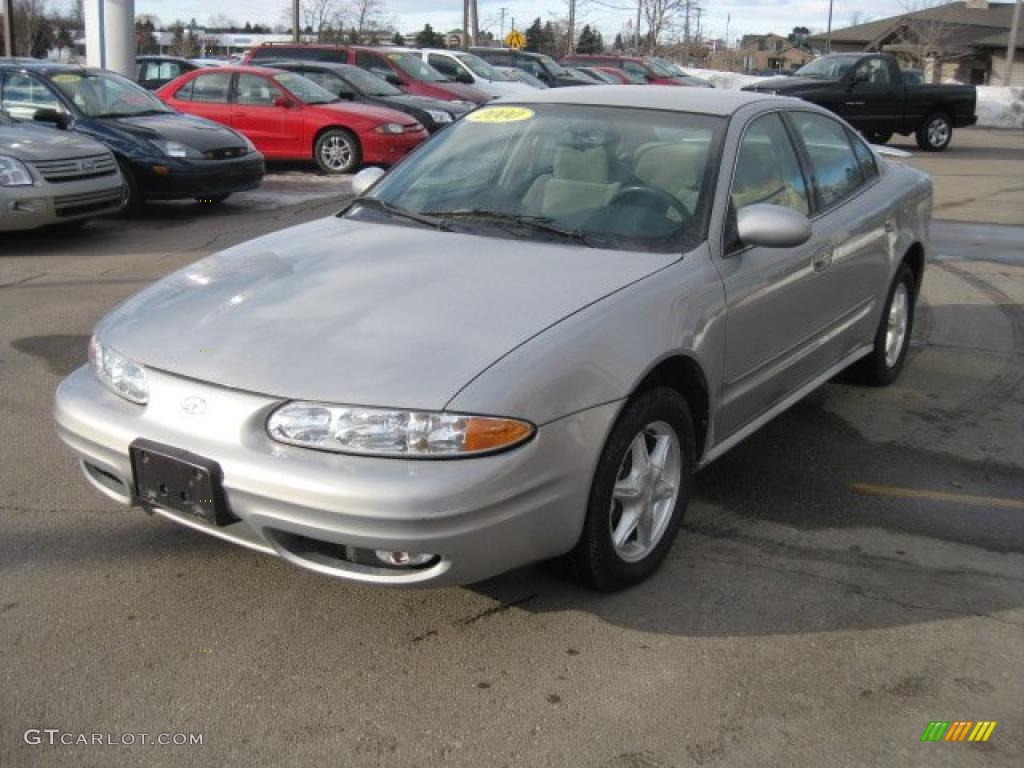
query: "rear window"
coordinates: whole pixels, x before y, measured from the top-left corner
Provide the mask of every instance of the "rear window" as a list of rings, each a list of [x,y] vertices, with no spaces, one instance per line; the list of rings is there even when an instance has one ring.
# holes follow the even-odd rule
[[[327,48],[320,48],[309,46],[263,46],[253,49],[250,55],[250,60],[285,59],[347,63],[348,59],[347,51],[343,49]]]

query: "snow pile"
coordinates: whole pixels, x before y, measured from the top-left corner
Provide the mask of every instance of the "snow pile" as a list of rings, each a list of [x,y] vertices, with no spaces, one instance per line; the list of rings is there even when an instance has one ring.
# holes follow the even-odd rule
[[[1024,87],[1011,87],[977,86],[977,104],[976,113],[978,117],[978,125],[984,127],[1007,128],[1024,128]]]
[[[686,73],[711,81],[716,88],[736,90],[748,85],[769,78],[724,71],[686,67]]]

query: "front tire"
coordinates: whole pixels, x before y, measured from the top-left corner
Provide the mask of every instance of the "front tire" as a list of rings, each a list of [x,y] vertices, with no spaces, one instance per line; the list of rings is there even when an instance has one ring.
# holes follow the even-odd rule
[[[953,130],[951,118],[945,113],[938,112],[929,115],[916,131],[916,140],[919,148],[925,151],[936,152],[944,151],[951,141]]]
[[[327,174],[334,175],[352,173],[361,164],[361,150],[358,139],[349,131],[342,129],[329,129],[320,135],[317,139],[314,146],[314,158],[320,170]]]
[[[591,489],[583,532],[577,545],[568,557],[574,573],[581,582],[597,590],[611,592],[634,585],[650,576],[660,565],[671,547],[685,512],[691,487],[695,450],[694,430],[688,404],[677,391],[664,387],[656,387],[641,393],[628,403],[613,428],[600,457]]]
[[[126,161],[120,158],[116,159],[125,183],[125,203],[121,211],[122,215],[130,217],[139,215],[143,210],[145,206],[145,201],[142,195],[139,184],[134,172]]]
[[[916,281],[910,268],[905,263],[900,266],[889,290],[885,307],[875,338],[872,352],[857,362],[851,369],[854,379],[860,383],[872,386],[887,386],[896,380],[902,371],[908,353],[913,325],[913,316],[916,300],[915,291]]]

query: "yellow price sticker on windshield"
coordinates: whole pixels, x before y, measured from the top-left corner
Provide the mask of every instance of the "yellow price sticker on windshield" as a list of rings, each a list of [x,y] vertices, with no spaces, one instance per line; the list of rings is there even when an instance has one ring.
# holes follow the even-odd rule
[[[80,81],[82,77],[76,74],[56,74],[51,76],[51,81],[58,83],[71,83]]]
[[[470,113],[463,120],[474,122],[494,124],[524,121],[531,119],[536,114],[533,110],[522,107],[495,107],[483,107]]]

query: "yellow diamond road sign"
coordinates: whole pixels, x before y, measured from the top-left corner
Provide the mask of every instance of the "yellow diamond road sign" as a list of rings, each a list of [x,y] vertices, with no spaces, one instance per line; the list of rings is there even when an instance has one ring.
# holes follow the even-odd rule
[[[517,30],[512,30],[504,39],[504,41],[508,47],[518,50],[524,48],[526,44],[525,36]]]

